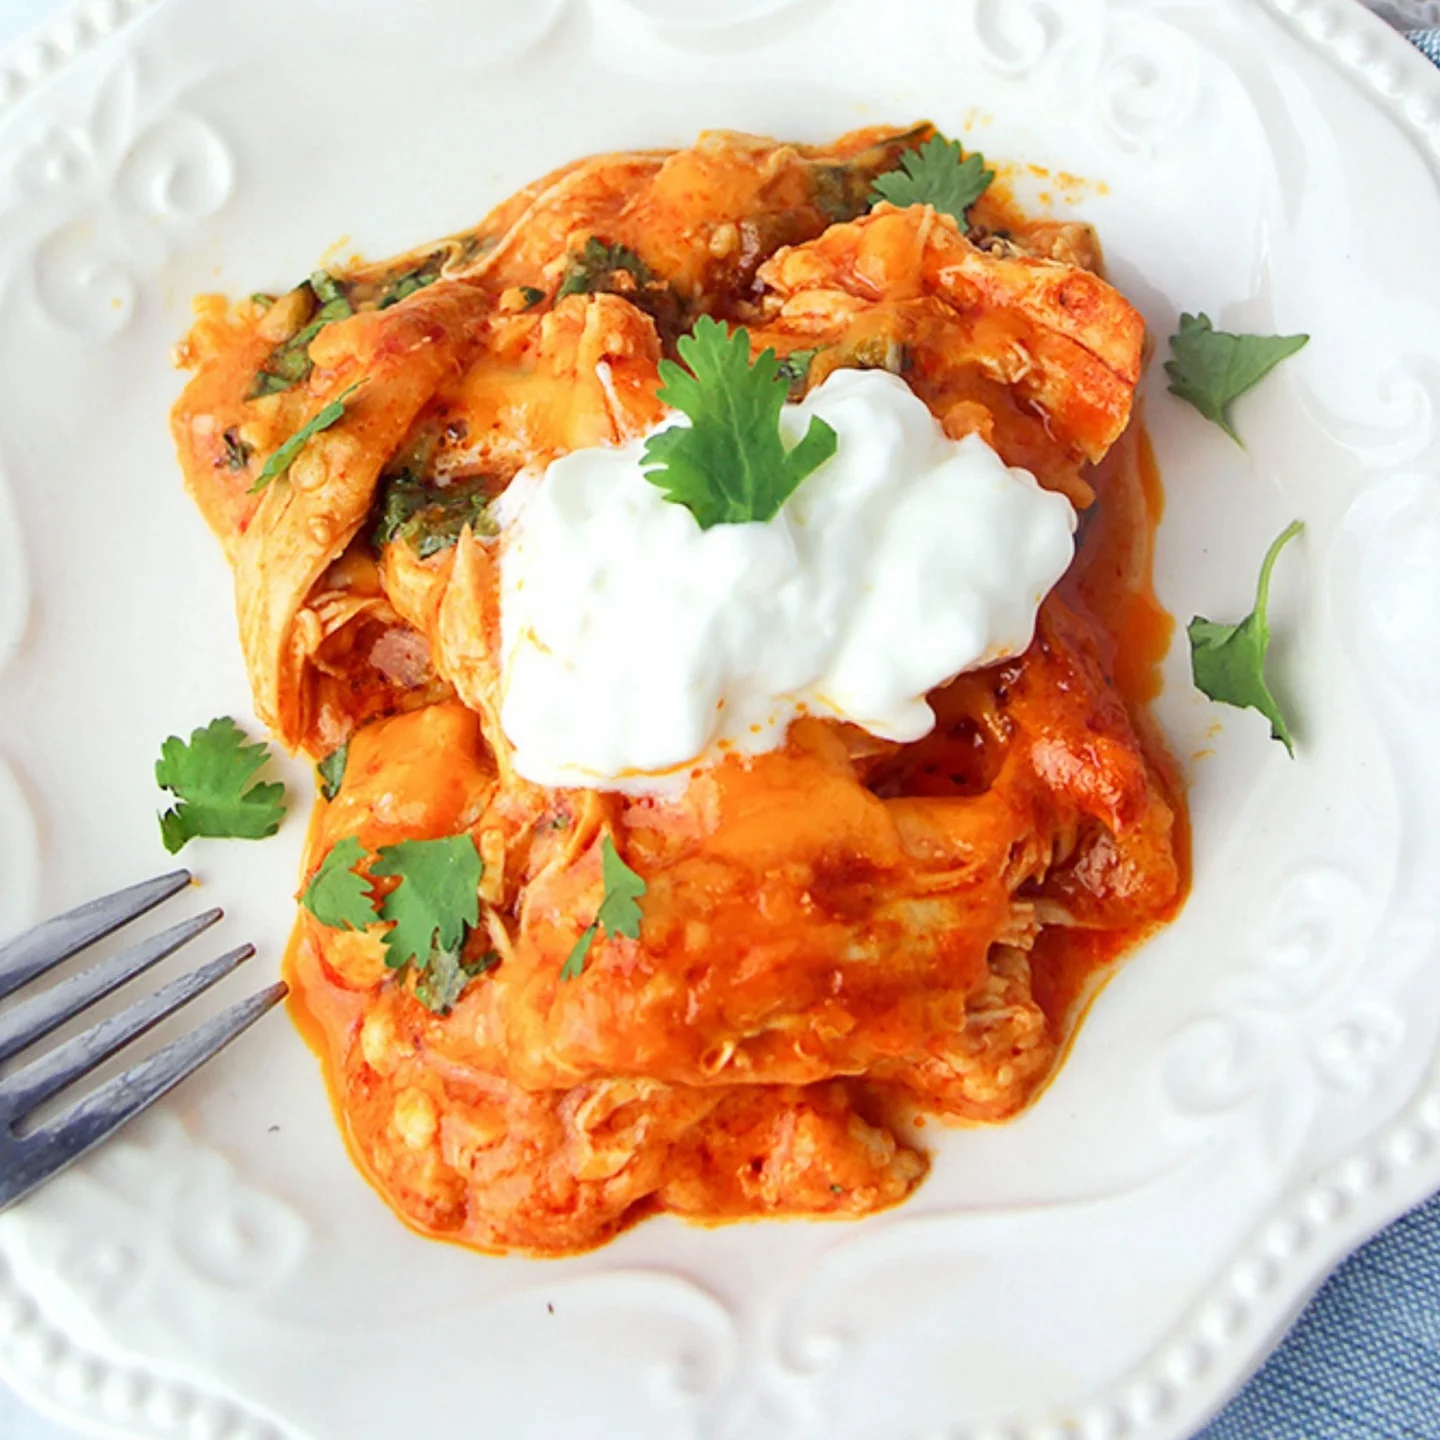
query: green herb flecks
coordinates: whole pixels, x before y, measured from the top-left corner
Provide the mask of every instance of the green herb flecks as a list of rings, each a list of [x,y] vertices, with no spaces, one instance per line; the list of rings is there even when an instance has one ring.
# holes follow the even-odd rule
[[[231,427],[223,432],[223,439],[225,462],[229,471],[236,472],[246,468],[253,453],[253,447],[241,437],[237,428]]]
[[[392,307],[438,280],[446,257],[445,252],[437,252],[421,264],[403,272],[393,278],[379,296],[376,308],[382,310]]]
[[[895,168],[906,153],[914,149],[917,140],[932,133],[931,125],[921,124],[906,132],[887,138],[841,162],[816,160],[810,163],[813,202],[829,222],[848,222],[867,212],[873,200],[872,187],[876,177]]]
[[[357,381],[319,411],[274,452],[265,463],[255,483],[248,493],[255,494],[265,489],[272,480],[283,476],[300,452],[312,438],[337,424],[345,416],[347,400],[364,381]]]
[[[473,961],[467,960],[457,951],[437,947],[432,953],[428,965],[418,975],[413,992],[417,1000],[438,1015],[448,1014],[471,981],[497,967],[501,958],[492,950]]]
[[[578,978],[582,973],[590,950],[597,936],[598,925],[593,923],[583,931],[567,958],[559,973],[559,977],[562,982]]]
[[[684,306],[671,286],[661,277],[655,274],[636,253],[622,244],[611,244],[592,235],[577,254],[572,254],[555,297],[556,303],[573,294],[613,293],[620,296],[651,316],[663,340],[672,337],[681,329]]]
[[[630,284],[620,284],[622,290],[634,292],[652,283],[654,279],[652,272],[636,253],[622,244],[611,244],[591,235],[579,253],[571,256],[556,294],[557,301],[573,294],[602,292],[616,290],[619,276],[628,276]]]
[[[802,399],[807,387],[809,374],[815,356],[819,353],[819,347],[805,349],[797,349],[780,358],[777,363],[777,374],[786,382],[788,389],[788,398],[793,401]]]
[[[456,481],[444,486],[414,479],[408,472],[386,478],[378,517],[370,537],[376,551],[396,539],[405,541],[420,559],[427,559],[456,544],[467,525],[479,535],[493,536],[497,529],[488,512],[489,483],[484,477]]]
[[[398,877],[399,883],[378,906],[366,877],[355,870],[366,854],[357,836],[345,837],[333,846],[301,895],[301,902],[320,923],[335,929],[361,930],[379,922],[392,922],[383,938],[386,965],[393,970],[413,972],[415,999],[437,1014],[447,1014],[471,980],[498,966],[500,957],[492,951],[467,961],[463,948],[478,919],[478,886],[485,870],[470,836],[464,834],[435,840],[405,842],[381,848],[370,870],[377,877]]]
[[[462,266],[467,265],[495,248],[501,238],[498,233],[477,231],[458,238],[458,248],[455,254],[455,264]]]
[[[843,223],[853,220],[867,211],[871,202],[870,193],[874,178],[850,164],[814,164],[811,172],[815,205],[831,223]]]
[[[354,311],[345,286],[325,272],[317,271],[305,283],[319,307],[306,325],[275,349],[257,372],[246,398],[253,399],[285,391],[304,381],[313,368],[308,352],[309,344],[328,323],[349,317]]]
[[[835,358],[837,368],[845,367],[866,370],[884,370],[891,374],[902,375],[911,369],[913,361],[908,345],[894,335],[874,334],[839,347],[839,353]]]

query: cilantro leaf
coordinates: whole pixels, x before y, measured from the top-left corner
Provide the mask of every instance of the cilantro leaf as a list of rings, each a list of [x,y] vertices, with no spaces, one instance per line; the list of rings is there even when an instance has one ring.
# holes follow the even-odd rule
[[[1192,649],[1192,672],[1195,686],[1213,700],[1241,708],[1256,709],[1270,721],[1272,738],[1281,741],[1293,758],[1294,746],[1284,717],[1264,678],[1264,665],[1270,640],[1267,613],[1271,572],[1282,548],[1304,528],[1298,519],[1285,529],[1268,550],[1260,572],[1255,609],[1236,626],[1218,624],[1196,616],[1187,627]]]
[[[579,977],[583,970],[586,959],[598,932],[598,922],[594,922],[583,931],[561,969],[559,977],[561,981],[568,981]]]
[[[603,897],[594,922],[582,932],[560,972],[560,980],[565,981],[576,978],[582,973],[589,952],[601,928],[610,936],[619,935],[638,940],[643,914],[637,900],[646,893],[646,883],[620,856],[608,834],[601,844]]]
[[[478,887],[484,867],[469,835],[430,841],[407,841],[381,849],[371,871],[377,875],[400,875],[400,883],[378,909],[365,877],[353,869],[366,854],[357,837],[346,837],[333,846],[301,895],[301,903],[323,924],[336,929],[364,929],[379,920],[396,922],[384,939],[387,967],[398,970],[415,966],[414,996],[435,1014],[447,1014],[471,980],[500,964],[493,950],[470,962],[462,956],[466,938],[478,919]]]
[[[305,284],[320,304],[309,323],[273,350],[255,376],[246,397],[251,400],[290,389],[307,378],[314,367],[308,353],[309,344],[326,325],[336,320],[347,318],[355,313],[345,286],[323,271],[316,271]]]
[[[519,287],[521,295],[525,303],[526,308],[530,309],[541,303],[546,297],[546,291],[527,285]]]
[[[363,382],[358,380],[313,416],[267,459],[257,480],[247,493],[254,494],[264,490],[273,479],[283,476],[303,448],[313,437],[338,423],[346,412],[346,401]]]
[[[322,924],[335,929],[363,930],[377,921],[376,907],[365,877],[357,873],[354,868],[364,857],[365,851],[357,837],[347,835],[332,847],[301,895],[301,903]]]
[[[377,877],[399,877],[401,883],[383,899],[379,918],[394,924],[384,937],[386,965],[396,970],[411,962],[424,969],[436,949],[458,951],[469,928],[476,924],[479,914],[478,888],[485,869],[471,836],[464,834],[426,841],[408,840],[380,848],[370,873]]]
[[[602,874],[604,896],[595,921],[610,935],[619,935],[638,940],[642,916],[637,900],[646,893],[646,882],[621,859],[611,838],[607,835],[602,841]]]
[[[1309,335],[1266,336],[1215,331],[1207,315],[1182,314],[1179,331],[1169,339],[1172,358],[1163,366],[1170,380],[1169,391],[1198,410],[1203,416],[1220,426],[1238,444],[1243,444],[1231,420],[1230,409],[1235,400],[1259,383],[1273,368],[1306,345]]]
[[[787,450],[778,421],[789,390],[773,350],[767,349],[751,364],[748,332],[742,326],[728,334],[722,322],[702,316],[692,333],[679,341],[678,349],[690,372],[671,360],[662,360],[659,369],[664,385],[658,397],[688,415],[691,425],[674,424],[648,438],[643,459],[647,479],[665,492],[665,499],[687,506],[703,530],[721,523],[768,522],[803,479],[834,455],[838,442],[833,428],[814,416],[804,438]]]
[[[900,207],[928,203],[938,211],[952,215],[963,228],[967,223],[968,209],[983,195],[995,178],[995,171],[986,168],[983,156],[976,151],[965,157],[960,143],[936,134],[916,151],[908,150],[902,155],[898,167],[875,178],[871,193],[872,204],[884,199]]]
[[[322,759],[316,767],[322,794],[327,801],[332,801],[342,785],[348,761],[348,740]]]
[[[430,962],[414,986],[415,997],[432,1012],[441,1015],[448,1014],[471,980],[495,968],[501,961],[494,951],[487,952],[475,961],[466,961],[458,950],[437,947],[432,951]]]
[[[157,784],[177,797],[179,803],[159,816],[163,842],[168,853],[175,854],[193,837],[259,839],[275,834],[285,813],[283,783],[248,783],[270,756],[266,743],[246,743],[246,735],[230,717],[220,717],[192,732],[188,743],[173,735],[165,740],[154,772]]]

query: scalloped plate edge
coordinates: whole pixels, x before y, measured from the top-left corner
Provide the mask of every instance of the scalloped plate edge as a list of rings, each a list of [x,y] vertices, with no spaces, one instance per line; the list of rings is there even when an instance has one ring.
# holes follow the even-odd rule
[[[1091,1400],[992,1429],[955,1430],[956,1440],[1183,1440],[1225,1405],[1285,1333],[1337,1263],[1366,1240],[1440,1188],[1440,1062],[1411,1101],[1350,1154],[1292,1194],[1256,1226],[1211,1290],[1142,1363]],[[139,1356],[117,1361],[71,1339],[0,1260],[0,1377],[39,1412],[107,1440],[173,1440],[224,1435],[225,1440],[305,1440],[301,1433],[209,1381],[163,1373]],[[1416,142],[1433,170],[1440,176],[1440,70],[1375,14],[1350,0],[1244,0],[1270,14],[1344,73]],[[27,98],[88,53],[171,0],[81,0],[0,51],[0,125]]]

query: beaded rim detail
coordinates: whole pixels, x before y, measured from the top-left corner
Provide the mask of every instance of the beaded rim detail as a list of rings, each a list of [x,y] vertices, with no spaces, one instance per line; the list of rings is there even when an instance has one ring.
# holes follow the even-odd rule
[[[1341,1258],[1431,1192],[1440,1175],[1440,1060],[1439,1056],[1425,1083],[1405,1108],[1347,1157],[1311,1179],[1259,1224],[1204,1296],[1145,1360],[1101,1395],[994,1427],[952,1429],[946,1440],[1171,1440],[1191,1433],[1232,1396]],[[123,1440],[305,1440],[301,1433],[216,1387],[100,1356],[73,1340],[46,1317],[4,1261],[0,1259],[0,1375],[36,1408],[93,1433]],[[1440,178],[1440,71],[1381,19],[1351,0],[1253,0],[1360,85],[1377,106],[1415,140]],[[58,17],[0,52],[0,125],[23,101],[100,45],[123,32],[166,0],[81,0]]]

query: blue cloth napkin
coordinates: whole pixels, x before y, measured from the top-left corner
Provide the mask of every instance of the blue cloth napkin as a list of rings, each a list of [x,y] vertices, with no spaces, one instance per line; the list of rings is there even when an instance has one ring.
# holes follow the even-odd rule
[[[1325,1285],[1267,1364],[1195,1440],[1440,1440],[1440,1200],[1438,1196],[1400,1220],[1345,1263]],[[1406,32],[1410,40],[1431,60],[1440,66],[1440,28]]]
[[[1413,43],[1432,61],[1440,66],[1440,28],[1409,31],[1406,37]]]
[[[1196,1440],[1436,1440],[1440,1435],[1440,1199],[1439,1195],[1403,1218],[1342,1265],[1326,1284],[1271,1359]],[[1440,53],[1440,30],[1430,32]]]

